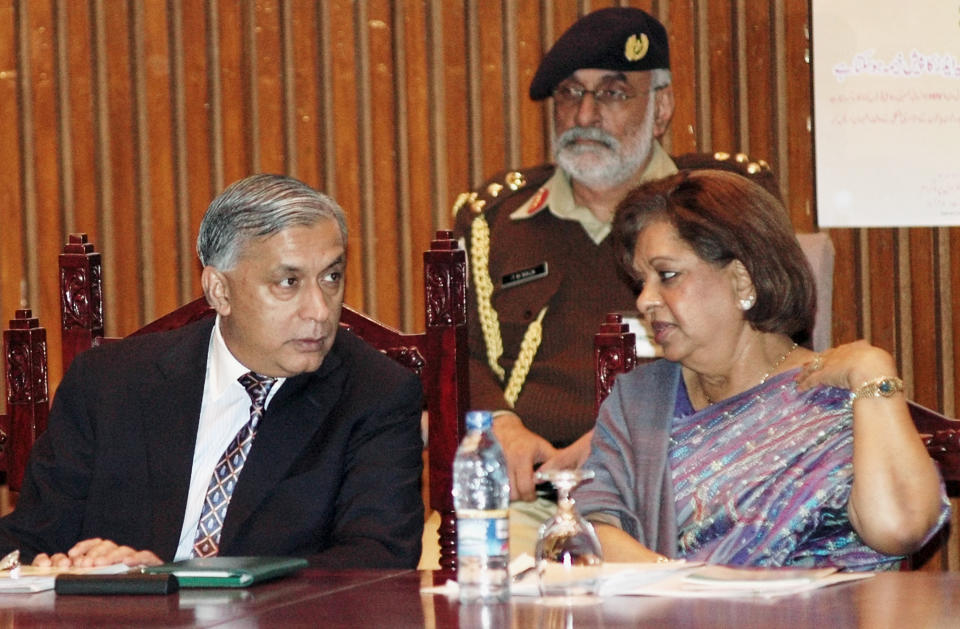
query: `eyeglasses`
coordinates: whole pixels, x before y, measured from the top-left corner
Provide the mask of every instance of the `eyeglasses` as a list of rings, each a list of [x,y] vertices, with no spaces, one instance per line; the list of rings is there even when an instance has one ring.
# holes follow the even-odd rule
[[[557,104],[563,106],[579,105],[582,101],[585,94],[591,94],[598,104],[606,106],[620,103],[634,98],[642,94],[647,94],[663,89],[667,85],[658,85],[642,92],[635,92],[615,87],[603,87],[592,90],[587,89],[580,85],[569,84],[556,87],[552,94]]]
[[[579,104],[583,99],[585,94],[591,94],[596,102],[601,105],[617,104],[633,98],[638,94],[618,88],[607,88],[603,87],[592,90],[584,88],[583,86],[567,84],[559,86],[553,90],[553,96],[557,104],[564,105],[570,105]]]

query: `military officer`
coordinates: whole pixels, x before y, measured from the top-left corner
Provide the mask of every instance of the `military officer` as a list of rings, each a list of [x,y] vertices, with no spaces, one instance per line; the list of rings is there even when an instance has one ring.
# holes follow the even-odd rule
[[[552,512],[552,504],[536,499],[534,469],[575,467],[587,458],[594,419],[593,336],[608,311],[634,309],[632,289],[619,277],[609,236],[613,210],[630,189],[644,181],[673,174],[677,169],[657,139],[665,133],[674,110],[666,30],[660,22],[641,9],[616,7],[594,11],[574,23],[545,55],[528,90],[533,101],[553,97],[555,130],[555,163],[497,174],[473,192],[460,195],[454,207],[456,235],[464,239],[470,260],[470,294],[471,406],[496,410],[494,429],[507,457],[513,500],[521,501],[511,513],[511,546],[513,554],[531,551],[537,525]]]

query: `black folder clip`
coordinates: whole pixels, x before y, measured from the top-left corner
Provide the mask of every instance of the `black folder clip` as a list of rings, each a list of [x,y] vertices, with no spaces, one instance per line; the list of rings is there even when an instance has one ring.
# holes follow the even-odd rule
[[[57,595],[101,595],[124,594],[140,595],[161,594],[170,594],[179,591],[179,582],[173,574],[146,574],[138,572],[108,575],[86,574],[62,574],[55,577],[54,588]]]

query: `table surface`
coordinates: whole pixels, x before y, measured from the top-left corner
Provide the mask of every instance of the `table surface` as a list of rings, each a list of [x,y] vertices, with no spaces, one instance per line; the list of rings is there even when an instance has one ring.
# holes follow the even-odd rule
[[[702,600],[632,597],[607,598],[594,605],[568,607],[545,602],[531,597],[514,597],[508,605],[463,605],[442,595],[420,594],[421,586],[432,584],[435,577],[431,572],[401,571],[326,571],[307,568],[298,575],[244,589],[189,589],[167,596],[58,596],[51,592],[0,595],[0,627],[60,626],[215,627],[219,626],[268,627],[554,627],[558,628],[639,626],[650,627],[779,627],[828,629],[850,627],[881,629],[889,627],[931,628],[960,626],[960,573],[884,573],[865,580],[830,587],[798,595],[768,599]]]

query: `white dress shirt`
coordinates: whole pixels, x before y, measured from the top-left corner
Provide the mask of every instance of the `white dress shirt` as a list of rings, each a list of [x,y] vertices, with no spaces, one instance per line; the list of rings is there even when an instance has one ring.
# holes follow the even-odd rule
[[[175,560],[191,558],[197,529],[207,489],[216,466],[227,447],[250,417],[251,398],[238,378],[251,370],[239,362],[227,348],[220,330],[220,318],[218,314],[209,342],[201,410],[193,459],[191,477],[183,523]],[[264,408],[265,410],[285,379],[279,377],[269,392]]]

